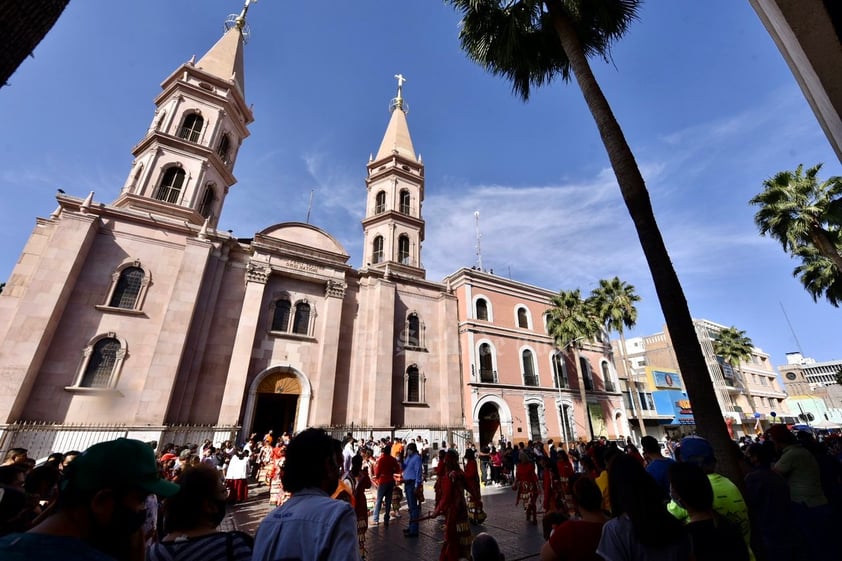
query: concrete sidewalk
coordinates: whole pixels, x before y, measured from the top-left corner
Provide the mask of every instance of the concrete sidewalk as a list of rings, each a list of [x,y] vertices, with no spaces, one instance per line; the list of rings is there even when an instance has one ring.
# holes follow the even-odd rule
[[[526,522],[523,509],[515,504],[515,493],[508,487],[491,487],[482,487],[484,507],[488,517],[484,524],[472,526],[473,533],[487,532],[496,538],[507,561],[514,561],[537,558],[544,542],[540,525],[536,526]],[[405,500],[400,513],[402,518],[392,520],[388,529],[382,523],[378,526],[370,526],[367,535],[368,561],[389,561],[393,559],[430,560],[438,559],[443,539],[442,525],[433,519],[420,522],[420,534],[418,538],[404,538],[402,530],[409,523]],[[250,485],[248,500],[231,508],[220,528],[226,530],[236,529],[254,535],[260,522],[274,507],[268,504],[268,487]],[[422,506],[422,516],[432,511],[434,494],[432,482],[425,484],[425,495],[429,498]]]

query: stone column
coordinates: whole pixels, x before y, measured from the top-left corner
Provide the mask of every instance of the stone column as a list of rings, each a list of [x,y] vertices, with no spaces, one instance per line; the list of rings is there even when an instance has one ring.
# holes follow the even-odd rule
[[[81,271],[84,267],[98,230],[99,218],[93,215],[64,212],[55,223],[39,219],[35,230],[29,239],[4,291],[0,314],[0,342],[0,423],[12,422],[18,419],[23,411],[55,332]]]
[[[271,271],[268,265],[256,263],[249,263],[246,275],[246,288],[242,310],[236,334],[220,412],[218,424],[222,426],[230,426],[237,425],[240,421],[240,415],[247,383],[256,333],[265,287]]]
[[[369,368],[369,372],[363,372],[364,384],[358,387],[368,387],[368,400],[363,406],[365,421],[376,427],[389,427],[392,423],[393,389],[393,369],[395,348],[394,333],[394,325],[396,290],[394,283],[384,280],[376,279],[373,286],[369,288],[367,296],[371,299],[368,303],[371,322],[366,330],[369,336],[364,345],[364,351],[367,356],[365,363]]]
[[[346,286],[343,282],[328,279],[325,290],[325,298],[322,311],[323,318],[321,331],[318,336],[320,354],[319,354],[317,370],[313,380],[313,396],[308,425],[332,425],[332,418],[336,373],[343,302]]]
[[[178,377],[181,372],[181,361],[185,351],[185,344],[193,326],[193,319],[202,286],[212,247],[211,242],[188,238],[185,244],[183,255],[156,343],[154,352],[140,398],[135,418],[138,423],[145,424],[161,425],[165,423],[167,410]]]

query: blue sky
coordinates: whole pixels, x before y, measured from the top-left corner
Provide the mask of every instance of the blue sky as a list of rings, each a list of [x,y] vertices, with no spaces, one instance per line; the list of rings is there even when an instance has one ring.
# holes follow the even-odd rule
[[[387,105],[395,90],[394,73],[404,73],[412,141],[426,164],[426,195],[423,212],[428,227],[422,258],[431,280],[475,263],[474,210],[481,212],[483,263],[498,274],[554,290],[578,288],[587,294],[601,279],[617,276],[636,286],[641,297],[638,325],[629,335],[651,334],[662,329],[663,321],[646,264],[595,127],[576,85],[558,82],[535,92],[529,103],[522,103],[503,80],[489,76],[465,58],[458,45],[458,14],[440,1],[287,2],[262,0],[249,11],[252,38],[246,48],[246,96],[256,115],[234,170],[239,181],[229,194],[219,227],[244,238],[274,223],[304,220],[311,190],[315,190],[311,222],[336,236],[360,266],[366,161],[379,145],[388,120]],[[823,361],[841,357],[842,312],[823,301],[814,303],[791,273],[794,264],[775,241],[759,237],[748,200],[762,189],[762,181],[780,170],[824,162],[823,178],[841,173],[839,164],[784,60],[747,1],[651,0],[643,5],[640,19],[614,48],[611,63],[593,60],[593,67],[644,173],[659,222],[694,316],[743,329],[779,366],[798,346],[782,310],[786,311],[804,354]],[[162,80],[194,54],[200,57],[220,36],[224,17],[241,9],[238,0],[147,0],[143,2],[71,2],[51,32],[0,91],[0,194],[0,218],[7,234],[0,250],[0,278],[8,278],[37,217],[51,214],[57,187],[81,198],[93,189],[96,201],[114,201],[129,171],[132,147],[145,134]]]

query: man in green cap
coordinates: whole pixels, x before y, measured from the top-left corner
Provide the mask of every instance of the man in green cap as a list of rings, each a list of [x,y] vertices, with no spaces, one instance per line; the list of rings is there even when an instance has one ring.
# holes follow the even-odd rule
[[[144,545],[139,531],[146,518],[145,499],[153,493],[165,498],[174,495],[180,487],[160,478],[154,452],[150,446],[138,440],[121,438],[94,445],[76,458],[64,471],[65,479],[62,484],[54,513],[25,533],[13,534],[0,538],[0,558],[10,561],[37,559],[41,561],[74,561],[78,560],[107,561],[138,561],[144,558]]]

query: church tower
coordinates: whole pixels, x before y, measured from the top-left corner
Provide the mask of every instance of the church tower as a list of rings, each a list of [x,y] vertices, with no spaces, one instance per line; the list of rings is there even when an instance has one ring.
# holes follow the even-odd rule
[[[236,183],[233,168],[241,143],[249,134],[247,127],[253,120],[251,109],[245,104],[243,49],[248,37],[248,28],[245,21],[249,1],[244,8],[238,16],[231,15],[226,23],[226,31],[217,43],[197,62],[193,59],[181,66],[162,83],[162,91],[155,100],[156,110],[145,137],[132,150],[134,158],[130,172],[115,206],[136,208],[154,215],[168,216],[194,224],[202,224],[206,221],[211,228],[216,228],[229,187]]]
[[[420,278],[425,278],[421,257],[421,245],[424,239],[425,223],[421,216],[421,208],[424,196],[424,167],[420,157],[416,156],[409,132],[406,115],[409,107],[401,94],[405,78],[399,74],[395,76],[398,81],[397,95],[390,104],[391,117],[377,154],[368,163],[366,215],[362,222],[364,233],[364,267],[385,270],[405,276]]]

